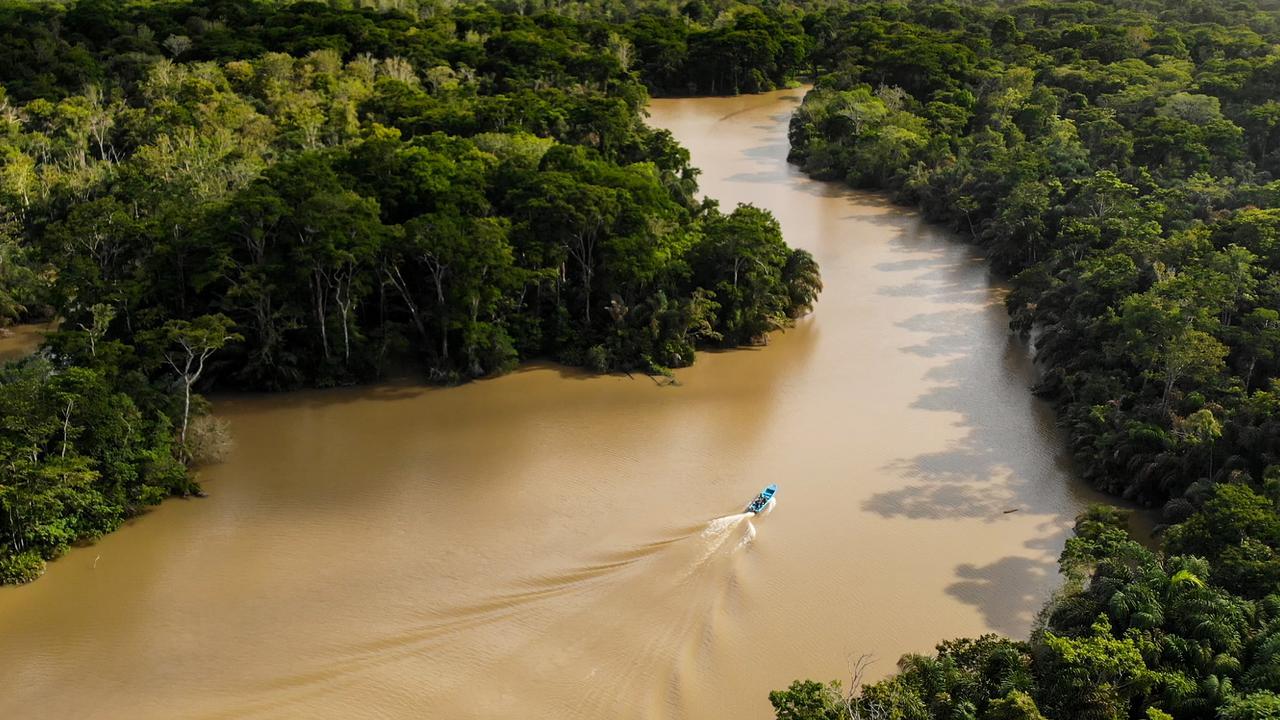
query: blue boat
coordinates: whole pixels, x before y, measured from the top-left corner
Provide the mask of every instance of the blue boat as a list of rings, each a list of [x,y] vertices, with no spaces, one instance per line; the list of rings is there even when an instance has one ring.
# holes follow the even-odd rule
[[[744,512],[753,513],[757,513],[764,509],[773,499],[777,491],[777,484],[771,484],[764,489],[760,494],[749,503]]]

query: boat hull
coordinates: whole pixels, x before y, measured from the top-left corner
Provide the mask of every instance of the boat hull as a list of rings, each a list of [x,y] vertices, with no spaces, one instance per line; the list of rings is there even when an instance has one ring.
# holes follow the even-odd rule
[[[746,506],[745,512],[750,513],[758,513],[774,501],[774,497],[777,491],[777,487],[774,483],[768,486],[755,498]]]

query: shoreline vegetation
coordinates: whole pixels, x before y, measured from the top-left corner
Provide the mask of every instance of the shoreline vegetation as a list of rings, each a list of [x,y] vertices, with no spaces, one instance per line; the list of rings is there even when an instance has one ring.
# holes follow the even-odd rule
[[[723,212],[713,200],[695,201],[697,171],[671,135],[643,124],[648,91],[729,92],[767,90],[786,81],[807,40],[794,14],[744,6],[714,28],[681,16],[634,15],[622,23],[478,5],[404,4],[383,12],[354,3],[81,1],[63,3],[6,3],[0,16],[0,322],[64,318],[37,357],[0,367],[0,463],[0,582],[29,582],[72,543],[93,540],[166,496],[200,492],[186,467],[225,444],[198,391],[324,387],[376,380],[389,365],[413,362],[429,382],[448,384],[504,373],[526,358],[549,358],[596,372],[635,370],[659,375],[693,362],[696,348],[756,344],[810,310],[822,285],[811,255],[787,247],[771,214],[749,205]]]
[[[1043,379],[1033,391],[1056,404],[1078,469],[1097,488],[1144,505],[1161,507],[1165,528],[1154,551],[1127,536],[1123,511],[1098,507],[1080,518],[1059,562],[1066,585],[1045,607],[1027,641],[992,636],[943,642],[933,655],[905,655],[893,677],[871,685],[801,682],[770,695],[779,719],[860,718],[1198,718],[1228,720],[1280,717],[1280,440],[1274,379],[1280,372],[1280,247],[1276,242],[1280,159],[1276,142],[1280,14],[1272,3],[1017,2],[970,5],[947,3],[833,5],[806,18],[806,27],[822,29],[811,62],[826,69],[790,121],[791,160],[813,177],[881,190],[972,239],[1013,286],[1007,302],[1013,331],[1033,336]]]

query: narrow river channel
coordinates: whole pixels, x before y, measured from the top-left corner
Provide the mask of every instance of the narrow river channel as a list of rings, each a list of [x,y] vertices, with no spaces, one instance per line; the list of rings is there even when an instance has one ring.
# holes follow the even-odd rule
[[[871,652],[877,676],[891,672],[900,653],[929,650],[941,638],[993,631],[1024,635],[1041,603],[1059,582],[1054,563],[1075,513],[1098,497],[1072,478],[1050,410],[1027,393],[1033,372],[1025,346],[1008,336],[1000,289],[973,250],[882,198],[807,179],[785,163],[787,119],[803,90],[754,96],[656,101],[651,118],[691,149],[704,192],[726,205],[751,202],[777,214],[789,242],[812,250],[827,284],[816,313],[763,348],[704,354],[669,387],[642,376],[591,377],[555,366],[528,366],[506,377],[445,390],[398,384],[344,390],[216,399],[236,438],[229,461],[201,473],[209,498],[167,503],[94,545],[72,551],[31,586],[0,589],[0,717],[157,718],[750,719],[770,718],[767,692],[802,676],[825,680],[845,676],[848,658]],[[773,512],[754,519],[735,514],[765,484],[781,486]]]

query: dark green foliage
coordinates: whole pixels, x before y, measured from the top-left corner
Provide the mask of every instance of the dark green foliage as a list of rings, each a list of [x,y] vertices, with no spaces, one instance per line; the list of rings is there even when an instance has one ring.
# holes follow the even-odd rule
[[[997,668],[978,668],[974,678],[955,674],[953,651],[944,643],[933,658],[905,657],[897,676],[856,691],[840,718],[1228,719],[1280,717],[1280,451],[1276,378],[1280,376],[1280,248],[1275,193],[1280,15],[1272,4],[1045,3],[1020,0],[996,5],[930,3],[835,6],[805,19],[818,41],[813,56],[825,73],[791,120],[792,158],[811,174],[887,190],[974,239],[1014,282],[1008,303],[1014,330],[1033,335],[1045,377],[1036,391],[1057,402],[1079,468],[1096,486],[1140,502],[1163,507],[1169,527],[1158,550],[1129,538],[1123,512],[1099,507],[1082,516],[1060,559],[1067,586],[1048,605],[1026,644],[1017,643],[1025,671],[1014,684]],[[797,685],[770,699],[786,708]]]
[[[164,415],[144,415],[127,395],[114,390],[100,372],[86,368],[58,369],[45,360],[34,359],[0,368],[0,466],[4,467],[0,489],[0,583],[33,580],[43,569],[43,561],[58,556],[75,542],[97,537],[114,529],[127,517],[171,494],[183,494],[194,488],[172,451],[170,424]]]
[[[839,683],[825,684],[809,680],[793,682],[787,690],[770,692],[769,699],[774,708],[777,720],[840,720],[844,715]]]
[[[780,228],[770,214],[753,206],[743,206],[730,215],[712,215],[704,225],[704,237],[691,253],[694,272],[714,294],[719,307],[718,330],[731,342],[738,344],[762,342],[767,333],[782,326],[793,308],[798,310],[807,303],[802,294],[793,305],[791,290],[784,276],[790,253],[782,239]]]
[[[130,78],[111,75],[118,36],[88,29],[60,37],[102,62],[103,84],[42,94],[12,78],[13,97],[49,96],[14,105],[3,146],[18,162],[3,190],[22,207],[16,228],[56,272],[50,302],[77,328],[95,304],[116,309],[107,337],[129,344],[169,319],[224,314],[243,338],[220,353],[208,379],[264,389],[349,382],[373,377],[407,347],[436,379],[452,380],[507,371],[519,358],[546,354],[604,370],[688,365],[698,342],[751,343],[809,309],[821,284],[811,259],[789,254],[772,219],[753,208],[722,215],[711,204],[697,204],[687,152],[640,121],[646,90],[624,66],[629,49],[602,24],[540,14],[532,19],[471,6],[410,23],[394,15],[308,5],[231,2],[212,7],[82,4],[21,11],[25,32],[39,34],[38,23],[94,15],[94,22],[136,35],[139,21],[165,28],[137,41],[150,60]],[[760,10],[743,9],[731,27],[774,43],[775,22]],[[220,29],[234,15],[245,29],[231,45]],[[181,41],[161,42],[157,35],[201,28]]]

